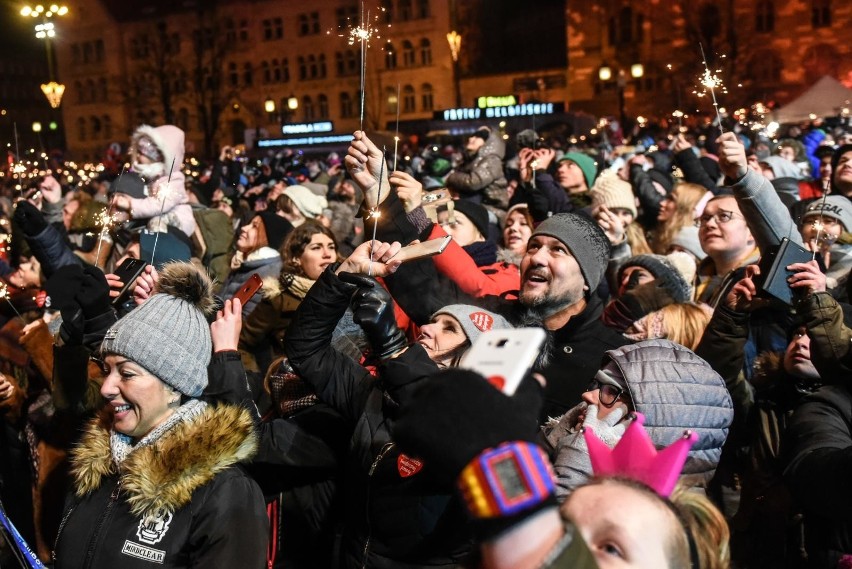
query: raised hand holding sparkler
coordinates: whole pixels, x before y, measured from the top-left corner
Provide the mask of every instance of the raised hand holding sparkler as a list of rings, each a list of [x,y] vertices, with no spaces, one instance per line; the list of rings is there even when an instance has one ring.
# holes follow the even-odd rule
[[[356,131],[344,160],[346,168],[352,178],[359,186],[364,193],[367,208],[374,209],[387,197],[388,191],[380,192],[380,186],[386,190],[389,188],[388,173],[383,167],[384,156],[382,152],[366,135],[363,131]]]
[[[719,166],[726,177],[734,181],[737,181],[744,177],[748,171],[748,163],[744,146],[740,142],[734,132],[723,133],[717,140],[719,161]]]

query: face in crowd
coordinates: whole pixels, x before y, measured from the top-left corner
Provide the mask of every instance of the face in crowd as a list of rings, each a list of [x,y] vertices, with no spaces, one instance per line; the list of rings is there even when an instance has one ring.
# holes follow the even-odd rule
[[[486,240],[479,230],[467,216],[458,211],[453,211],[453,218],[451,221],[449,211],[444,210],[438,213],[438,222],[447,234],[450,235],[457,244],[462,247],[478,242]],[[481,138],[473,137],[481,140]]]
[[[557,167],[556,176],[557,183],[568,193],[578,193],[588,190],[584,174],[580,166],[570,160],[562,160]]]
[[[699,224],[699,238],[702,248],[711,258],[718,256],[729,258],[738,258],[744,256],[754,248],[754,240],[747,226],[745,218],[740,211],[738,204],[733,196],[726,196],[721,198],[716,198],[707,203],[703,213],[698,219]]]
[[[336,245],[333,239],[323,233],[316,233],[312,235],[310,242],[306,245],[302,254],[293,261],[300,267],[302,272],[308,279],[317,280],[325,269],[337,260],[337,254]]]
[[[812,380],[816,380],[820,379],[819,373],[816,369],[811,360],[810,353],[810,340],[805,326],[799,326],[795,331],[793,337],[786,350],[784,355],[783,364],[784,370],[791,375],[801,379]]]
[[[578,263],[566,245],[556,238],[544,235],[534,235],[529,240],[526,254],[521,263],[521,289],[519,299],[525,306],[538,308],[548,315],[575,304],[584,298],[587,287]]]
[[[459,354],[459,350],[466,344],[467,338],[460,324],[457,319],[447,314],[436,314],[429,323],[421,327],[421,333],[416,342],[423,347],[429,357],[440,367],[449,367]]]
[[[514,253],[521,255],[525,253],[527,248],[527,244],[532,233],[532,229],[525,214],[522,211],[514,210],[507,216],[503,233],[503,240],[505,247]]]

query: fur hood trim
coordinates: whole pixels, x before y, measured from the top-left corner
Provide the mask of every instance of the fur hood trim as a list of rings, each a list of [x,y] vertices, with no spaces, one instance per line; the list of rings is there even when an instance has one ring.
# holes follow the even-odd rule
[[[501,248],[498,248],[497,255],[497,261],[504,263],[508,265],[514,265],[519,268],[522,260],[523,256],[514,252],[507,248]]]
[[[162,509],[173,512],[188,504],[194,491],[208,483],[220,472],[237,463],[250,459],[257,450],[257,440],[252,419],[247,410],[231,405],[211,405],[196,418],[178,425],[154,444],[134,451],[123,462],[120,474],[121,484],[128,496],[127,501],[134,515],[143,516]],[[100,487],[105,478],[118,472],[112,460],[110,448],[110,426],[108,413],[104,413],[88,424],[72,456],[72,472],[77,497],[83,497]]]
[[[278,297],[284,292],[280,281],[280,277],[272,276],[263,277],[261,290],[263,298],[270,300]]]
[[[138,141],[143,136],[148,136],[160,150],[164,157],[165,176],[169,175],[169,171],[174,161],[174,169],[172,173],[172,181],[178,179],[183,180],[184,143],[186,137],[182,129],[172,125],[165,125],[157,127],[142,125],[136,129],[131,138],[131,146],[130,151],[131,163],[136,163],[138,159]]]

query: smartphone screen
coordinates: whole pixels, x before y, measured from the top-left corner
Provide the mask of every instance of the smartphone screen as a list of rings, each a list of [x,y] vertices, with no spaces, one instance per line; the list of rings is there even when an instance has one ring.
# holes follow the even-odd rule
[[[120,266],[115,269],[114,274],[120,279],[123,284],[122,288],[117,297],[113,299],[112,304],[118,306],[125,302],[130,295],[136,280],[148,263],[141,259],[137,259],[127,258]]]

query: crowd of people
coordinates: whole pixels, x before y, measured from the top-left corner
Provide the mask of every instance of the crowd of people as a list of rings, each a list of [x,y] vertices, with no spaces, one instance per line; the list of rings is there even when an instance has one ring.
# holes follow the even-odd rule
[[[463,148],[427,146],[396,168],[364,131],[355,132],[347,151],[310,158],[289,151],[248,160],[229,146],[197,177],[185,165],[183,132],[173,125],[139,126],[130,139],[128,167],[72,187],[48,168],[29,178],[10,165],[0,196],[0,392],[0,496],[4,510],[40,559],[58,569],[116,567],[487,567],[852,568],[852,498],[845,490],[852,447],[852,384],[846,384],[852,341],[852,128],[839,120],[792,127],[777,141],[728,129],[636,130],[629,145],[612,147],[607,139],[578,144],[526,130],[513,137],[484,125],[465,139]],[[515,394],[506,394],[461,361],[478,338],[519,327],[544,329],[547,340]],[[446,239],[441,253],[403,261],[408,245]],[[22,547],[10,538],[0,549],[0,566]]]

